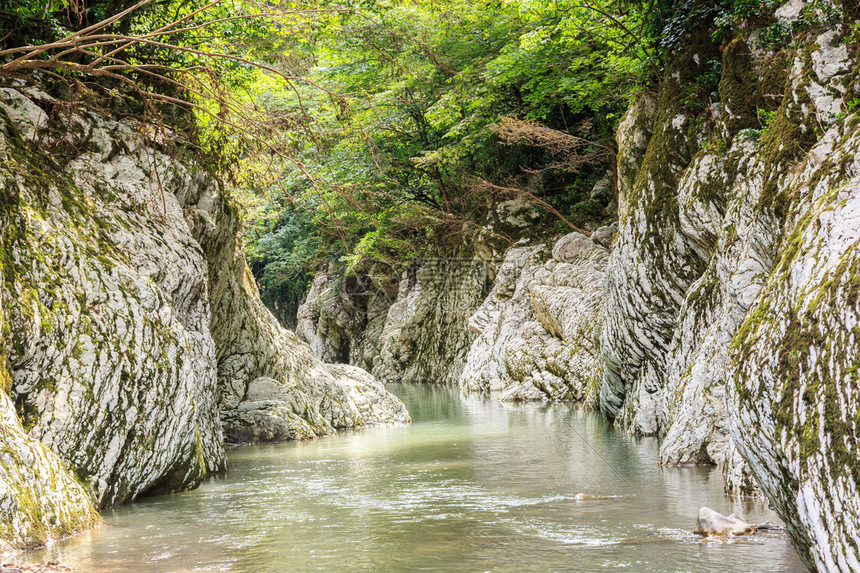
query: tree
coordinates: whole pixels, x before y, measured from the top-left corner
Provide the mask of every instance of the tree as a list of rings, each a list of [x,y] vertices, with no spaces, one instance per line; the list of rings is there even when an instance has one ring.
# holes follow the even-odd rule
[[[646,23],[642,7],[620,7],[608,1],[518,2],[413,1],[384,0],[365,4],[315,23],[313,48],[316,65],[307,74],[331,92],[351,95],[342,101],[307,93],[306,103],[318,130],[312,144],[301,148],[301,161],[317,184],[302,187],[295,169],[282,181],[288,194],[313,211],[322,257],[337,258],[357,269],[364,259],[405,260],[445,243],[456,244],[482,220],[494,202],[518,194],[562,220],[560,229],[591,227],[612,218],[612,196],[597,201],[588,196],[593,184],[612,168],[614,129],[632,94],[652,72],[653,64],[648,43],[642,41]],[[561,156],[537,137],[513,137],[498,128],[508,122],[552,133],[568,141],[589,141],[578,160]]]

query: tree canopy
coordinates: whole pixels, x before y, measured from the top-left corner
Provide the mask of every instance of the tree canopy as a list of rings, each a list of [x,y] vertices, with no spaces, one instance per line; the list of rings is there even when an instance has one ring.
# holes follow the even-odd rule
[[[300,295],[312,270],[325,263],[341,264],[349,274],[377,261],[397,264],[447,246],[455,246],[483,223],[496,203],[519,196],[548,213],[549,232],[588,231],[615,218],[614,131],[632,96],[657,84],[671,53],[700,21],[707,21],[716,42],[773,13],[771,0],[722,0],[714,4],[687,0],[313,0],[306,2],[267,0],[7,0],[0,5],[0,78],[24,79],[107,112],[142,121],[163,132],[152,139],[193,156],[226,180],[246,210],[248,258],[269,302]],[[779,48],[806,27],[833,21],[838,12],[828,2],[813,3],[790,28],[773,21],[758,40]],[[718,59],[690,88],[714,98],[721,71]]]
[[[593,228],[614,218],[613,190],[592,197],[593,185],[611,171],[614,158],[614,130],[632,95],[644,86],[656,69],[643,8],[596,1],[467,2],[467,0],[360,2],[348,5],[349,11],[328,13],[293,32],[291,49],[281,52],[282,65],[310,81],[291,92],[265,87],[265,76],[257,87],[270,110],[304,126],[291,135],[291,163],[282,163],[264,193],[250,197],[249,257],[265,289],[300,291],[307,272],[326,260],[346,265],[349,272],[373,261],[399,262],[458,241],[481,222],[495,202],[521,195],[554,213],[557,230]]]

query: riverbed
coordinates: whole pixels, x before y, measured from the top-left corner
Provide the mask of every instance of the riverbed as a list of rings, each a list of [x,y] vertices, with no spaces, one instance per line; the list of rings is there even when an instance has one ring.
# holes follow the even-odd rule
[[[104,513],[105,527],[21,556],[22,561],[56,559],[80,572],[230,572],[255,573],[294,571],[760,571],[805,571],[785,535],[762,535],[727,543],[703,543],[692,531],[698,509],[705,505],[725,514],[736,512],[753,523],[777,519],[763,501],[726,498],[720,473],[707,468],[659,468],[656,439],[635,439],[613,429],[601,416],[569,404],[503,404],[484,396],[461,396],[453,389],[428,385],[392,385],[388,388],[405,401],[414,419],[412,424],[361,430],[314,441],[238,447],[228,450],[230,471],[189,492],[145,499]]]

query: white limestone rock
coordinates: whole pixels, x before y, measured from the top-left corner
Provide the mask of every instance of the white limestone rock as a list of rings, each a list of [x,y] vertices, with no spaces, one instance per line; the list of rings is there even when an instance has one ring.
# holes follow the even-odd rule
[[[860,137],[856,112],[848,115],[839,100],[849,89],[856,90],[836,29],[808,39],[790,64],[785,97],[768,129],[737,132],[729,150],[702,149],[687,162],[685,147],[690,141],[673,109],[658,109],[658,121],[635,178],[620,171],[620,230],[610,258],[602,338],[604,370],[600,407],[634,433],[665,433],[660,455],[664,464],[712,463],[721,466],[730,492],[741,493],[763,492],[785,522],[795,548],[811,569],[852,572],[860,567],[857,546],[860,503],[856,489],[858,459],[856,422],[860,403],[855,372],[860,338],[856,273],[860,248]],[[647,129],[619,131],[619,157],[636,157]]]
[[[99,522],[93,505],[108,507],[146,494],[193,488],[207,475],[225,469],[224,430],[258,439],[290,439],[323,435],[341,427],[409,420],[403,404],[363,371],[324,364],[263,307],[241,251],[238,214],[216,182],[203,171],[167,155],[141,138],[139,129],[76,109],[43,123],[28,93],[6,88],[0,94],[5,115],[0,133],[0,194],[6,211],[0,226],[2,269],[0,317],[0,376],[22,419],[19,423],[5,393],[0,406],[9,455],[0,461],[0,504],[4,510],[0,541],[12,549],[76,532]],[[60,138],[66,151],[51,155]],[[23,140],[5,135],[17,132],[33,139]]]
[[[822,571],[855,571],[860,569],[860,553],[856,541],[860,536],[860,495],[856,486],[860,477],[860,446],[856,424],[860,416],[860,388],[856,365],[860,364],[860,159],[860,130],[856,115],[831,127],[818,144],[820,153],[810,153],[798,173],[786,181],[786,189],[800,199],[782,236],[775,264],[732,341],[730,351],[728,395],[732,437],[778,514],[785,520],[790,537],[807,565]]]
[[[477,258],[442,257],[418,262],[414,270],[405,272],[400,281],[396,299],[387,310],[382,328],[378,335],[377,354],[373,359],[372,374],[384,382],[421,382],[455,384],[463,368],[466,354],[475,335],[467,327],[467,318],[480,304],[487,290],[487,267]]]
[[[216,397],[215,347],[209,332],[209,303],[207,297],[207,264],[186,223],[182,206],[171,191],[191,179],[191,173],[155,150],[114,154],[110,159],[89,150],[61,161],[3,142],[7,157],[1,182],[12,201],[5,247],[13,264],[5,288],[17,304],[10,306],[12,394],[29,432],[73,467],[100,507],[130,500],[145,492],[172,491],[195,486],[206,475],[225,468]],[[115,136],[117,123],[93,116],[76,114],[40,131],[33,149],[50,148],[58,132],[85,140],[106,141]],[[8,90],[2,93],[10,107],[22,106],[27,95]],[[164,185],[156,184],[155,169]]]
[[[594,244],[592,239],[578,232],[574,232],[564,236],[555,243],[552,250],[552,258],[556,261],[562,263],[571,263],[588,256],[594,248]]]
[[[679,314],[677,326],[667,362],[667,431],[661,446],[661,463],[669,465],[714,464],[723,469],[728,491],[740,494],[757,493],[745,464],[735,456],[729,435],[725,398],[726,368],[729,344],[772,264],[778,225],[772,213],[757,213],[756,206],[760,200],[764,166],[756,157],[756,144],[740,136],[726,158],[703,154],[681,183],[681,197],[691,197],[686,209],[681,212],[681,225],[690,241],[703,247],[719,237],[706,270],[689,288]],[[721,220],[712,216],[705,225],[699,215],[704,207],[694,206],[705,198],[701,187],[704,182],[712,189],[719,188],[720,211],[726,212]],[[691,216],[700,221],[697,226],[687,222]],[[727,173],[731,178],[721,180]]]
[[[631,106],[617,133],[619,152],[619,231],[610,256],[606,272],[606,300],[601,321],[601,350],[603,369],[600,386],[600,409],[619,425],[637,435],[659,435],[665,430],[665,361],[677,318],[686,291],[704,267],[699,246],[691,243],[685,236],[679,222],[679,203],[675,197],[678,184],[690,161],[688,148],[689,136],[684,116],[674,109],[679,106],[668,92],[655,105],[652,94],[643,96]],[[663,120],[654,124],[655,115]]]
[[[54,539],[61,538],[96,526],[101,523],[101,519],[90,499],[88,493],[75,479],[64,463],[53,453],[36,440],[26,435],[20,425],[10,398],[0,393],[0,446],[3,452],[0,456],[0,555],[4,556],[18,550],[39,547]]]
[[[498,270],[494,287],[484,303],[472,317],[469,324],[479,335],[470,350],[458,385],[465,391],[501,391],[500,399],[509,401],[542,400],[574,400],[591,403],[595,398],[598,357],[596,338],[598,316],[603,300],[602,286],[608,251],[580,233],[571,233],[558,240],[552,250],[553,258],[542,264],[541,259],[546,256],[543,247],[515,246],[509,250]]]
[[[747,523],[737,516],[733,514],[726,516],[706,507],[702,507],[697,516],[697,521],[694,533],[704,536],[740,536],[753,534],[756,530],[755,527]]]
[[[360,336],[360,330],[366,320],[366,312],[357,306],[359,293],[346,292],[345,279],[334,279],[333,270],[321,271],[315,274],[313,281],[304,301],[298,308],[296,332],[300,340],[307,342],[318,357],[329,363],[348,363]]]
[[[507,388],[505,362],[507,344],[514,337],[518,337],[526,322],[534,320],[528,288],[534,274],[541,264],[540,257],[545,251],[541,246],[515,246],[508,250],[497,272],[493,289],[469,321],[469,328],[479,336],[472,344],[466,357],[466,363],[460,376],[458,384],[462,390],[484,392],[501,391]]]
[[[209,300],[212,314],[210,329],[215,348],[220,399],[221,419],[226,439],[232,442],[274,441],[311,438],[329,434],[339,429],[366,425],[409,421],[410,417],[403,404],[362,371],[323,363],[295,333],[283,328],[261,301],[238,240],[239,219],[227,198],[203,186],[186,186],[180,194],[194,234],[209,264]]]
[[[78,483],[65,463],[41,443],[25,433],[8,393],[12,381],[7,362],[9,341],[6,333],[5,309],[0,317],[0,357],[0,458],[0,557],[20,550],[41,546],[53,539],[67,536],[98,525],[101,520],[87,490]],[[0,288],[0,309],[7,308],[7,294]],[[0,235],[6,235],[9,219],[2,219],[0,223]],[[0,283],[4,283],[4,271],[0,266]]]

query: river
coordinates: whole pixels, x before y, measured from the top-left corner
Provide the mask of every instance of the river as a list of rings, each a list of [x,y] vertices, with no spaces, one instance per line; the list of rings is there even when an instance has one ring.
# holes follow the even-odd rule
[[[704,543],[692,533],[698,508],[706,505],[724,514],[735,512],[754,522],[777,519],[761,501],[726,499],[720,473],[704,468],[660,469],[656,439],[634,439],[612,429],[601,416],[568,404],[506,405],[482,396],[461,397],[452,389],[428,385],[390,385],[390,389],[404,400],[415,421],[410,425],[371,428],[319,440],[232,448],[228,453],[231,470],[224,476],[210,479],[195,491],[145,499],[104,513],[105,527],[21,556],[21,560],[58,560],[81,573],[225,571],[252,573],[295,571],[759,571],[805,571],[784,535],[758,536],[729,543]]]

